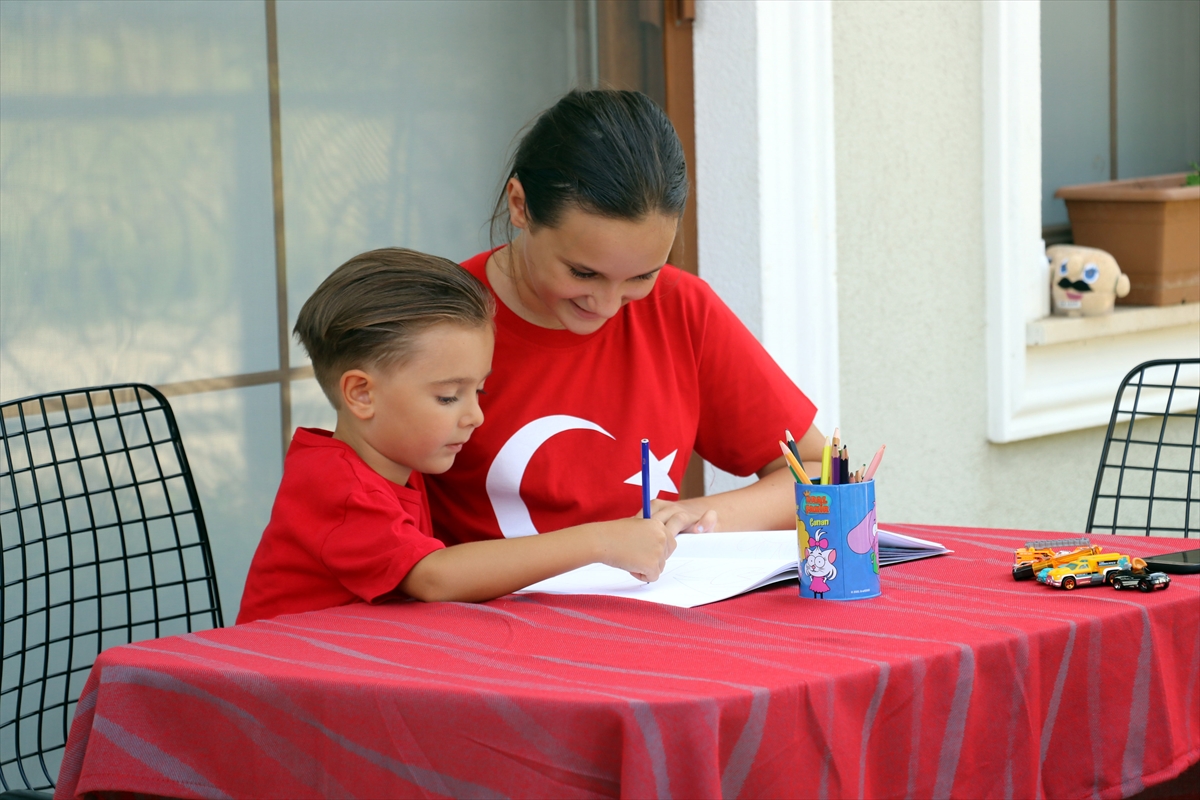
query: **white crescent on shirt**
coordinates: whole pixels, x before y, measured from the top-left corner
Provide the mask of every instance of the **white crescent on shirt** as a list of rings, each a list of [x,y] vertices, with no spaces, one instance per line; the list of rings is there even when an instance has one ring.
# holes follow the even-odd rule
[[[535,452],[549,439],[559,433],[572,430],[591,430],[613,439],[613,435],[592,421],[569,415],[550,415],[531,421],[515,432],[499,450],[488,471],[486,479],[486,490],[502,533],[507,538],[537,534],[528,509],[520,495],[520,486],[526,469]],[[660,461],[651,451],[649,466],[650,499],[656,498],[661,491],[679,493],[669,473],[678,451],[674,450]],[[623,483],[642,486],[642,475],[639,470]]]

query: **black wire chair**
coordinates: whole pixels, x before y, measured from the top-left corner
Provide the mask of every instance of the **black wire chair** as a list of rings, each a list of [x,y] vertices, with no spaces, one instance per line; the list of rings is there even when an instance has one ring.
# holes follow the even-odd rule
[[[1128,373],[1118,389],[1101,456],[1086,528],[1086,532],[1178,536],[1200,535],[1200,410],[1200,359],[1167,359],[1144,362]]]
[[[54,787],[75,707],[96,656],[110,646],[224,625],[206,528],[175,418],[165,397],[151,386],[123,384],[42,395],[0,403],[0,538],[2,542],[0,721],[0,782],[11,797],[50,797],[29,791]]]

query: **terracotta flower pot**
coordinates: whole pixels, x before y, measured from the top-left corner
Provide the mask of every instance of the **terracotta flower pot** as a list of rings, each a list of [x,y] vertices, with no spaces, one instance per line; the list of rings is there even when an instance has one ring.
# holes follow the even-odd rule
[[[1153,177],[1062,187],[1054,195],[1066,201],[1075,244],[1102,249],[1112,254],[1132,284],[1130,294],[1116,302],[1122,305],[1165,305],[1200,301],[1200,186],[1185,186],[1186,172]]]

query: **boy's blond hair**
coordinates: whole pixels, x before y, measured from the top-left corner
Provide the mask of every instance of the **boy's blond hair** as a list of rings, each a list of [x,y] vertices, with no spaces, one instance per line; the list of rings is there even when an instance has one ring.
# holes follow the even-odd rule
[[[495,305],[487,288],[464,268],[446,259],[402,248],[383,248],[358,255],[343,264],[325,279],[300,310],[294,332],[311,359],[317,381],[335,409],[340,407],[339,379],[347,370],[386,367],[401,363],[413,354],[416,335],[436,324],[449,322],[471,327],[491,326]]]

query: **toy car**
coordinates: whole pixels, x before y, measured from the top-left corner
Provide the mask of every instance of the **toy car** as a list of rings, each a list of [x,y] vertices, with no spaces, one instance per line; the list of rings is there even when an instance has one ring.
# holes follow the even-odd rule
[[[1045,567],[1038,572],[1036,578],[1039,583],[1061,588],[1068,591],[1075,589],[1077,585],[1094,585],[1108,582],[1108,574],[1119,569],[1131,567],[1129,557],[1116,553],[1101,553],[1080,556],[1066,564],[1054,567]]]
[[[1014,551],[1014,567],[1033,563],[1088,547],[1092,544],[1089,539],[1085,537],[1080,538],[1035,540],[1026,542],[1024,546]]]
[[[1014,553],[1014,565],[1011,572],[1015,581],[1034,579],[1041,570],[1060,566],[1081,556],[1102,553],[1102,547],[1092,546],[1086,538],[1078,539],[1048,540],[1027,542],[1024,548],[1017,549]]]
[[[1170,583],[1170,577],[1164,572],[1138,572],[1131,569],[1118,569],[1109,573],[1108,579],[1114,589],[1119,590],[1130,588],[1136,588],[1144,592],[1150,592],[1167,588]]]

